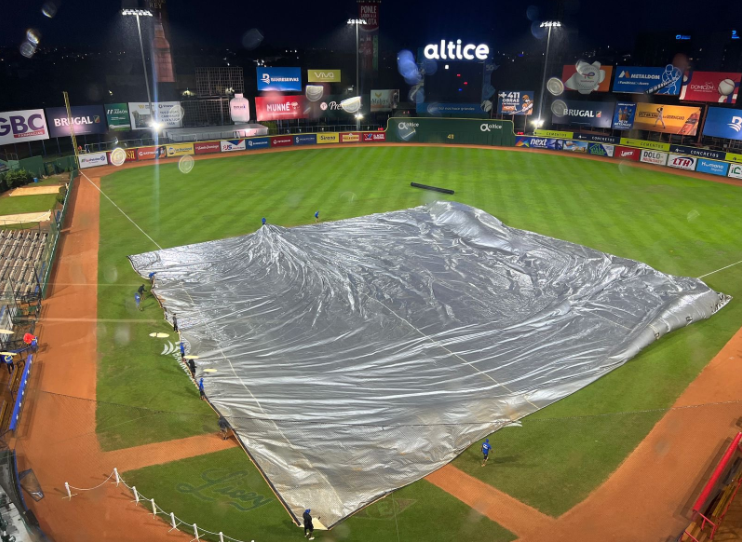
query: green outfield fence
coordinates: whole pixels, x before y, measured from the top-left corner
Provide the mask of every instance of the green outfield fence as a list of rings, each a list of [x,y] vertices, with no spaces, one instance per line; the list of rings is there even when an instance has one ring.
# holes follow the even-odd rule
[[[42,255],[41,262],[42,270],[41,277],[41,299],[46,298],[52,270],[61,232],[69,205],[71,195],[75,180],[78,176],[79,170],[75,168],[69,172],[69,181],[61,211],[55,211],[50,224],[52,239],[47,245]]]

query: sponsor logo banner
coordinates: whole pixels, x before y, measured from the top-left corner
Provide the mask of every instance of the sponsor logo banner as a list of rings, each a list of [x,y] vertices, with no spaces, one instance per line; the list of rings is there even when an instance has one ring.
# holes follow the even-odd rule
[[[125,162],[133,161],[137,161],[137,148],[132,148],[124,149],[118,148],[125,152]],[[117,165],[111,157],[112,152],[107,152],[108,162],[113,165]]]
[[[742,164],[731,164],[729,168],[729,171],[728,176],[734,178],[742,179]]]
[[[634,123],[634,128],[644,130],[688,136],[692,136],[696,135],[701,114],[701,109],[698,107],[691,107],[667,105],[644,103],[638,104]]]
[[[574,136],[573,132],[560,131],[552,130],[548,130],[536,129],[535,134],[542,137],[553,138],[572,139]]]
[[[318,144],[323,144],[338,143],[340,142],[339,137],[339,133],[317,133],[316,136]]]
[[[670,150],[670,144],[666,143],[661,143],[657,142],[640,140],[628,138],[621,138],[619,142],[623,145],[642,148],[657,150],[668,151]]]
[[[679,69],[671,65],[663,67],[651,67],[617,66],[612,91],[616,92],[642,94],[679,95],[683,75]]]
[[[631,103],[618,102],[614,114],[613,123],[612,128],[618,130],[628,130],[632,129],[634,122],[636,110],[636,104]]]
[[[302,95],[296,95],[294,96],[281,96],[259,97],[255,97],[256,113],[256,117],[258,121],[302,119],[307,118],[306,97]]]
[[[614,153],[614,157],[621,159],[626,159],[634,161],[640,161],[640,150],[635,148],[631,148],[620,146],[616,146]]]
[[[532,91],[503,91],[498,94],[498,114],[511,115],[529,115],[533,114],[535,93]]]
[[[671,152],[692,155],[692,156],[722,160],[724,159],[726,153],[722,152],[692,147],[677,145],[671,145],[669,149]]]
[[[345,143],[356,143],[361,141],[361,132],[353,132],[351,133],[340,133],[340,142]]]
[[[386,141],[386,132],[363,132],[363,142],[382,142]]]
[[[156,147],[152,146],[146,147],[141,147],[136,149],[137,160],[152,160],[166,157],[167,155],[166,149],[164,145]]]
[[[258,67],[257,71],[258,91],[302,91],[302,86],[301,69],[297,67],[287,68],[264,68]]]
[[[107,152],[100,152],[96,153],[83,154],[79,155],[80,168],[83,169],[101,166],[108,164]]]
[[[294,136],[294,145],[313,145],[317,143],[316,134],[304,134],[302,135],[298,135]]]
[[[316,69],[308,69],[308,83],[341,83],[341,70],[337,69],[330,70],[326,69],[314,70]]]
[[[515,147],[534,148],[557,150],[561,150],[563,145],[563,141],[559,139],[534,137],[528,136],[517,136],[515,143]]]
[[[470,118],[479,118],[489,116],[482,109],[481,105],[477,103],[439,103],[418,103],[416,106],[416,111],[418,115],[423,116]]]
[[[243,151],[247,149],[246,140],[222,140],[218,145],[219,150],[222,152],[226,152]]]
[[[610,128],[612,123],[615,103],[611,102],[595,102],[572,100],[565,101],[567,108],[566,113],[562,116],[558,116],[552,112],[552,122],[555,124],[576,124],[599,128]]]
[[[198,155],[203,154],[216,153],[220,152],[220,143],[217,141],[213,141],[209,142],[200,142],[194,143],[194,154]]]
[[[105,104],[106,118],[109,130],[128,130],[131,128],[129,111],[127,103],[116,103],[112,104]]]
[[[598,61],[591,64],[584,61],[580,61],[573,65],[566,65],[563,67],[562,78],[565,88],[578,91],[581,94],[589,94],[593,92],[609,92],[613,66],[602,66]]]
[[[699,158],[697,161],[696,171],[721,176],[726,176],[729,169],[730,164],[713,160],[709,160],[704,158]],[[731,166],[733,167],[737,167],[742,171],[742,166]]]
[[[183,109],[178,101],[170,102],[157,102],[153,104],[157,112],[156,116],[158,121],[168,128],[177,128],[182,127]],[[149,128],[152,121],[152,116],[149,103],[135,102],[137,103],[129,102],[129,109],[131,125],[132,130]]]
[[[29,141],[44,140],[49,138],[49,134],[46,123],[43,110],[38,109],[36,110],[25,110],[6,112],[0,112],[0,145]]]
[[[668,154],[664,152],[649,150],[641,150],[640,161],[643,162],[652,164],[665,166],[667,163]]]
[[[670,167],[692,171],[694,171],[696,166],[697,157],[675,154],[670,154],[668,159],[667,164]]]
[[[709,106],[703,131],[703,135],[707,136],[738,140],[742,140],[742,110],[736,109],[728,109],[713,107]]]
[[[562,142],[562,150],[573,152],[586,153],[590,143],[583,141],[566,140]]]
[[[397,108],[400,100],[400,91],[397,89],[372,89],[370,93],[370,112],[388,112]]]
[[[266,148],[270,147],[270,139],[266,137],[261,138],[253,138],[245,140],[247,150]]]
[[[103,107],[99,105],[93,106],[72,106],[70,111],[71,113],[71,121],[74,128],[75,135],[102,134],[108,132],[105,124]],[[48,108],[45,110],[49,131],[51,137],[65,137],[71,135],[70,126],[66,108],[64,107],[58,107],[54,108]]]
[[[607,144],[593,143],[588,144],[588,154],[599,156],[613,157],[615,149],[614,145]]]
[[[600,143],[619,144],[620,138],[612,136],[608,136],[589,134],[576,133],[573,135],[573,139],[580,140],[591,141]]]
[[[725,160],[731,162],[742,163],[742,154],[726,153],[725,158]]]
[[[167,144],[166,146],[167,156],[170,157],[177,156],[190,155],[194,154],[194,143],[175,143],[173,144]]]
[[[735,104],[738,96],[742,73],[720,72],[707,72],[689,71],[684,76],[679,100]]]
[[[289,146],[293,145],[293,136],[276,136],[270,138],[271,147],[280,147]]]

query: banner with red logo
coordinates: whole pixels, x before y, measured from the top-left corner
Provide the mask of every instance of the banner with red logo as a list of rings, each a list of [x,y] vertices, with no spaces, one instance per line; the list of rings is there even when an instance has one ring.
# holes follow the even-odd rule
[[[271,138],[271,147],[280,147],[289,146],[293,145],[293,136],[278,136]]]
[[[365,24],[359,25],[359,51],[361,55],[362,67],[363,71],[378,70],[379,46],[379,20],[380,0],[366,0],[358,2],[359,18],[365,21]]]
[[[340,133],[340,143],[357,143],[361,141],[362,134],[359,132],[352,132],[348,133]]]
[[[363,142],[382,142],[386,141],[386,132],[363,132]]]
[[[161,158],[165,158],[167,155],[166,147],[163,145],[157,147],[153,146],[137,148],[136,151],[136,160],[152,160]]]
[[[135,161],[137,160],[137,148],[130,148],[128,149],[123,149],[126,154],[126,162]],[[113,164],[111,160],[111,150],[107,154],[108,159],[108,163]]]
[[[742,73],[724,72],[711,72],[689,71],[684,75],[680,95],[680,100],[691,101],[735,104],[738,96]]]
[[[682,155],[676,154],[670,154],[668,160],[667,165],[670,167],[692,171],[695,171],[696,168],[697,158],[693,156]]]
[[[276,94],[263,97],[255,97],[256,115],[257,121],[284,120],[303,119],[308,117],[308,110],[306,97],[302,95],[290,96],[284,96]]]
[[[562,79],[566,89],[575,90],[582,94],[589,94],[593,92],[609,92],[613,66],[602,66],[598,61],[591,64],[581,60],[574,65],[567,65],[563,66]]]
[[[620,146],[616,146],[614,154],[615,158],[632,160],[633,161],[640,161],[640,149],[631,148]]]
[[[194,154],[198,155],[203,154],[216,153],[221,152],[220,143],[219,141],[214,141],[210,142],[200,142],[194,143]]]

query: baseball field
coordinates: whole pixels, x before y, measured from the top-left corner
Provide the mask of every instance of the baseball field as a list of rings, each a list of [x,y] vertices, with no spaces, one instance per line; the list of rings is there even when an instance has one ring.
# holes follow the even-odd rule
[[[665,273],[703,278],[710,287],[739,299],[742,294],[742,265],[716,271],[741,260],[742,192],[741,188],[614,161],[588,160],[563,155],[458,147],[379,146],[318,149],[197,160],[187,175],[175,163],[124,169],[101,178],[98,289],[96,432],[104,452],[216,433],[216,417],[173,355],[173,336],[155,299],[148,297],[138,312],[133,296],[141,281],[125,257],[137,253],[251,233],[260,227],[262,218],[284,227],[313,223],[316,210],[327,221],[413,207],[444,197],[483,209],[510,225],[647,263]],[[742,309],[735,300],[715,316],[664,337],[621,368],[575,394],[523,420],[522,427],[507,428],[492,435],[493,455],[486,467],[480,467],[479,442],[453,462],[458,470],[552,519],[565,514],[602,485],[648,434],[705,366],[742,325]],[[183,519],[242,540],[290,540],[300,533],[244,452],[237,447],[121,473],[128,483]],[[520,537],[429,481],[423,479],[366,508],[322,537],[328,540],[513,540]],[[410,188],[411,181],[455,189],[453,197]],[[169,341],[149,337],[152,332],[170,333]]]

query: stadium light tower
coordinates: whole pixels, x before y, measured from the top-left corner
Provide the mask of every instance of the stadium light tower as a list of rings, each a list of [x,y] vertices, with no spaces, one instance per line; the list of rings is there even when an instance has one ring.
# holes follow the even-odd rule
[[[147,9],[129,9],[128,8],[120,10],[123,16],[134,16],[136,20],[140,49],[144,72],[147,95],[149,105],[153,128],[157,129],[158,125],[156,119],[151,96],[145,59],[140,22],[140,16],[148,17],[152,17],[153,13]]]
[[[359,25],[366,25],[366,19],[348,19],[346,24],[355,26],[355,34],[356,56],[356,86],[355,90],[357,96],[361,96],[360,92],[359,63]],[[357,130],[360,126],[360,119],[357,118]]]
[[[540,24],[541,28],[548,27],[547,42],[547,46],[545,56],[541,90],[539,104],[538,117],[534,123],[539,127],[543,125],[542,112],[543,99],[546,90],[545,85],[546,81],[548,58],[549,58],[550,40],[551,32],[552,28],[563,26],[559,21],[545,21]]]

